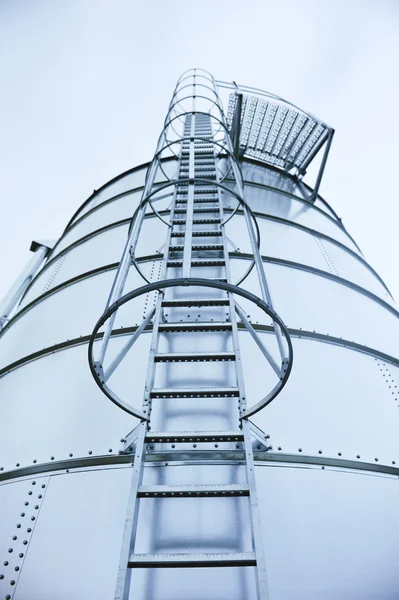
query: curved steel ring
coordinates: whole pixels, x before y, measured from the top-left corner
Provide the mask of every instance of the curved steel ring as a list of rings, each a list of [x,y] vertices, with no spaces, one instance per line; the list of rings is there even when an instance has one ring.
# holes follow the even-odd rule
[[[241,178],[240,184],[243,185],[244,181],[238,161],[232,152],[222,144],[210,138],[206,138],[201,136],[184,136],[184,137],[169,143],[162,147],[154,156],[153,160],[157,159],[161,160],[161,154],[167,149],[171,146],[180,143],[184,141],[203,141],[212,144],[221,148],[227,155],[235,163],[238,168]]]
[[[173,100],[178,93],[184,89],[190,87],[203,87],[210,90],[216,97],[219,101],[220,102],[222,101],[221,100],[218,94],[215,90],[214,88],[203,83],[190,83],[182,86],[180,84],[176,86],[175,90],[173,94],[172,99]],[[192,94],[192,97],[196,97],[198,95],[196,94]],[[214,100],[209,99],[212,101]]]
[[[194,72],[192,76],[196,76],[201,74],[197,74],[196,71],[202,71],[200,72],[205,73],[209,76],[208,78],[209,80],[214,81],[214,78],[212,74],[208,71],[204,69],[200,68],[190,68],[183,72],[179,79],[178,80],[178,84],[183,77],[183,76],[187,74],[187,73]],[[204,75],[201,76],[204,77]]]
[[[153,195],[166,188],[186,183],[200,183],[217,187],[234,196],[238,201],[237,207],[233,210],[231,215],[220,225],[223,226],[235,215],[240,205],[244,206],[248,211],[254,223],[256,231],[256,243],[258,248],[260,248],[260,232],[257,220],[252,210],[245,200],[236,192],[230,188],[216,181],[203,178],[186,178],[169,182],[157,188],[141,200],[140,204],[138,205],[132,218],[128,233],[128,236],[139,211],[148,202],[152,206],[150,199]],[[251,262],[250,266],[240,279],[236,283],[235,285],[240,285],[248,276],[252,270],[255,264],[255,257]],[[135,261],[135,255],[131,257],[137,270],[144,280],[148,282],[148,280],[142,273]],[[159,217],[164,224],[166,222],[159,216]],[[158,216],[157,210],[153,212]],[[170,223],[166,225],[170,228]]]
[[[176,87],[180,86],[182,82],[188,79],[201,78],[209,82],[214,83],[209,78],[204,75],[200,74],[195,74],[191,75],[188,75],[184,77],[179,78],[178,83],[177,81]]]
[[[188,137],[182,138],[180,133],[175,130],[173,123],[174,121],[188,114],[203,114],[208,116],[218,122],[220,127],[218,131],[220,131],[222,127],[228,136],[230,135],[228,130],[225,124],[220,119],[213,115],[209,115],[209,114],[202,111],[186,111],[176,116],[168,120],[168,122],[165,118],[164,126],[162,131],[159,137],[159,143],[163,135],[164,139],[167,144],[162,146],[159,150],[156,151],[155,157],[160,155],[163,151],[175,144],[180,143],[184,139]],[[177,140],[169,140],[166,135],[168,127],[172,128],[175,134],[179,136]],[[202,138],[216,143],[220,145],[220,142],[214,140],[215,135],[211,138]],[[178,155],[172,151],[172,154],[178,159]],[[170,178],[162,170],[168,180],[170,180]],[[223,146],[223,150],[226,150],[225,146]],[[190,140],[195,138],[189,137]]]
[[[192,100],[194,96],[191,94],[180,99],[173,103],[169,108],[166,119],[168,117],[170,113],[174,108],[174,107],[185,100]],[[206,96],[201,95],[196,93],[195,98],[201,98],[206,100],[212,104],[220,111],[221,110],[219,105],[212,99]],[[180,114],[176,116],[180,116]]]
[[[281,319],[263,300],[246,290],[231,284],[200,278],[177,278],[153,283],[136,289],[123,296],[111,305],[96,323],[90,339],[88,350],[88,360],[93,377],[97,384],[111,401],[127,413],[144,420],[149,420],[149,416],[127,404],[115,394],[102,382],[96,369],[93,354],[93,347],[100,328],[122,305],[142,295],[155,291],[163,292],[164,289],[181,286],[185,287],[193,286],[214,288],[238,295],[252,302],[256,305],[279,326],[287,342],[288,354],[286,361],[283,361],[280,379],[276,386],[261,400],[244,411],[240,418],[247,418],[263,409],[276,397],[286,384],[292,368],[293,360],[293,352],[292,343],[287,328]]]
[[[214,120],[223,128],[226,133],[230,135],[229,131],[227,127],[222,120],[215,116],[210,114],[203,111],[195,111],[189,110],[191,111],[185,111],[176,116],[169,119],[170,120],[165,119],[164,126],[163,131],[162,129],[161,135],[166,132],[167,128],[171,126],[173,130],[179,137],[176,141],[175,139],[174,142],[180,141],[180,135],[175,129],[172,124],[176,120],[189,114],[191,115],[194,114],[205,115]],[[168,142],[170,141],[165,136],[165,138]]]

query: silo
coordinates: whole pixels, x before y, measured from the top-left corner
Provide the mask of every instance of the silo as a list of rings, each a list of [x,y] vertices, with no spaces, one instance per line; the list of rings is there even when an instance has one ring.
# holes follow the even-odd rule
[[[0,349],[1,439],[0,594],[18,600],[109,600],[235,600],[396,599],[399,582],[395,561],[398,548],[397,358],[398,314],[388,290],[367,262],[333,210],[318,193],[334,131],[326,123],[274,95],[253,88],[217,81],[206,71],[193,69],[180,76],[151,162],[124,172],[93,193],[74,215],[57,244],[35,243],[36,256],[4,304]],[[301,180],[316,155],[322,156],[314,190]]]

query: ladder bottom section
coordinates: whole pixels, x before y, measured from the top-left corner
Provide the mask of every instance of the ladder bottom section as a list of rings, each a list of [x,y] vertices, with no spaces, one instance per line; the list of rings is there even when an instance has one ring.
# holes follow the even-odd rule
[[[231,553],[209,554],[169,554],[165,553],[155,554],[134,554],[129,557],[128,567],[133,568],[182,568],[205,567],[233,567],[256,566],[256,556],[252,551],[247,553]]]

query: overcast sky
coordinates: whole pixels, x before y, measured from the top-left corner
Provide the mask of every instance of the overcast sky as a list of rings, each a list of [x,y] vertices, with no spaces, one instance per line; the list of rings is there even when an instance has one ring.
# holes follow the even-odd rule
[[[217,78],[262,88],[280,95],[320,117],[337,130],[320,192],[337,211],[373,267],[378,271],[398,300],[399,288],[397,229],[399,220],[397,174],[399,127],[399,2],[395,0],[182,0],[0,0],[0,102],[1,260],[0,298],[29,258],[30,240],[57,238],[78,206],[96,189],[119,172],[151,159],[175,82],[183,71],[194,66],[208,69]]]

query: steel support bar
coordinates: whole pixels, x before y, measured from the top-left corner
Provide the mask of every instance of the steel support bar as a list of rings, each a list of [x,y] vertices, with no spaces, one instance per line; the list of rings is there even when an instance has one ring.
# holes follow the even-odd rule
[[[130,590],[131,571],[128,566],[130,556],[134,551],[135,536],[137,525],[139,506],[137,495],[142,482],[143,472],[143,466],[145,454],[145,438],[147,430],[147,421],[142,421],[139,427],[139,431],[136,446],[136,452],[134,457],[133,470],[128,501],[122,543],[114,600],[129,600]]]
[[[270,600],[269,592],[267,580],[266,565],[265,555],[263,542],[262,527],[260,519],[260,513],[257,493],[251,436],[248,420],[244,419],[242,425],[244,436],[244,448],[246,460],[246,468],[249,490],[249,499],[251,508],[250,515],[253,537],[253,545],[256,556],[257,567],[256,572],[256,581],[258,596],[259,600]]]
[[[49,246],[36,244],[34,254],[13,285],[5,297],[0,304],[0,330],[5,326],[13,312],[22,298],[27,288],[39,270],[51,249]]]
[[[281,374],[281,370],[274,360],[270,353],[265,347],[249,321],[248,320],[244,312],[237,302],[235,302],[235,309],[245,327],[248,331],[263,354],[279,378]]]
[[[236,109],[234,117],[234,125],[232,133],[233,135],[234,155],[238,160],[239,156],[239,148],[241,128],[241,117],[243,97],[242,93],[236,93],[237,100],[236,105]]]
[[[324,172],[329,153],[331,146],[334,134],[334,130],[330,129],[329,132],[321,164],[319,170],[317,178],[314,189],[309,199],[310,202],[314,203],[317,198],[321,182]]]
[[[155,307],[154,307],[133,334],[132,336],[121,350],[114,359],[109,366],[104,372],[104,382],[106,382],[132,347],[138,338],[150,322],[155,313]]]

